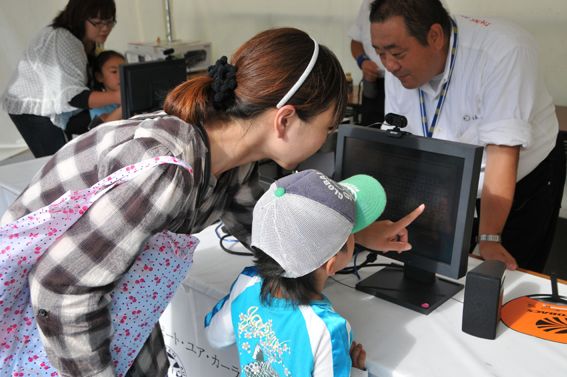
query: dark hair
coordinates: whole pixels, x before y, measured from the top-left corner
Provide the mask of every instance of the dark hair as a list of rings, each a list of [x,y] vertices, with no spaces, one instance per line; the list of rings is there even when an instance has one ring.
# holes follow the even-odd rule
[[[236,67],[236,80],[235,99],[230,106],[220,111],[215,109],[212,102],[213,94],[211,88],[213,78],[207,75],[199,76],[186,81],[170,92],[164,103],[164,112],[178,117],[191,124],[198,124],[215,119],[226,120],[233,118],[240,119],[250,119],[268,109],[273,108],[297,81],[309,63],[314,49],[314,42],[305,32],[292,28],[279,28],[261,32],[243,44],[231,58],[231,64]],[[299,118],[306,121],[334,106],[334,123],[339,124],[344,115],[347,102],[347,90],[344,72],[336,56],[326,46],[320,46],[319,54],[315,65],[303,84],[287,103],[295,106]]]
[[[292,305],[307,305],[313,300],[313,296],[321,294],[315,287],[315,271],[303,276],[296,278],[291,278],[283,277],[285,270],[271,257],[263,251],[256,247],[251,247],[254,257],[254,261],[259,273],[263,280],[261,290],[261,299],[262,303],[269,305],[271,298],[277,295],[290,301]],[[346,252],[346,242],[339,251],[340,252]]]
[[[85,34],[85,21],[92,18],[99,18],[105,20],[111,19],[116,21],[116,8],[114,0],[69,0],[66,6],[53,20],[51,26],[54,28],[64,28],[68,30],[76,37],[82,41]]]
[[[271,298],[279,295],[290,301],[294,305],[306,305],[312,300],[313,296],[319,294],[315,287],[315,271],[303,276],[296,278],[288,278],[281,276],[285,271],[276,261],[264,252],[256,247],[252,247],[252,251],[254,255],[254,261],[259,273],[263,280],[261,290],[261,302],[269,306]]]
[[[451,22],[450,17],[440,0],[376,0],[371,4],[370,11],[370,22],[383,22],[395,16],[401,16],[404,20],[410,35],[414,37],[424,46],[428,45],[427,36],[432,25],[437,23],[441,25],[446,36],[449,36],[451,32]]]
[[[94,61],[93,66],[93,89],[95,90],[102,91],[104,88],[104,84],[96,79],[96,74],[98,73],[102,74],[102,68],[107,61],[111,58],[116,57],[126,60],[124,56],[120,53],[116,51],[112,50],[104,50],[97,55]]]

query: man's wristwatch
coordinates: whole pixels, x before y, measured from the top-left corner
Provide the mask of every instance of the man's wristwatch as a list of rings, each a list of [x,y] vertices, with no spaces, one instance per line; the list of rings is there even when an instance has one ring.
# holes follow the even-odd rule
[[[485,241],[492,242],[496,242],[500,243],[501,241],[501,236],[498,234],[480,234],[478,237],[478,242]]]
[[[370,59],[365,53],[363,53],[358,56],[357,55],[356,59],[355,59],[359,68],[362,69],[362,63],[367,60],[371,60]]]

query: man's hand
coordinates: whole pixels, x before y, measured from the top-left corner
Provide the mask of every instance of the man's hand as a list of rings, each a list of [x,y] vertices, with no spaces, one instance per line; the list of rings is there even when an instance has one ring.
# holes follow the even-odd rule
[[[501,243],[495,242],[481,241],[479,244],[479,249],[481,257],[485,260],[497,260],[501,261],[505,263],[507,268],[511,270],[515,270],[518,267],[515,259],[504,247]]]
[[[369,59],[363,62],[361,66],[362,71],[363,75],[363,79],[370,82],[373,82],[378,78],[379,74],[379,68],[377,64],[373,61]]]

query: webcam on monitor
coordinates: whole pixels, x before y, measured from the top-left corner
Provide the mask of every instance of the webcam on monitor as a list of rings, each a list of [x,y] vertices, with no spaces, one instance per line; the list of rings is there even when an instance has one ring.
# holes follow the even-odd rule
[[[408,228],[412,250],[399,254],[394,252],[386,253],[387,257],[403,262],[403,267],[384,268],[357,284],[357,289],[422,313],[429,313],[463,288],[462,284],[441,277],[456,279],[463,277],[466,273],[480,168],[483,148],[479,146],[423,137],[407,133],[393,135],[386,130],[348,125],[341,125],[338,131],[336,165],[336,179],[340,180],[356,174],[368,174],[379,180],[384,187],[387,195],[387,204],[382,219],[398,220],[422,203],[426,205],[425,211]]]

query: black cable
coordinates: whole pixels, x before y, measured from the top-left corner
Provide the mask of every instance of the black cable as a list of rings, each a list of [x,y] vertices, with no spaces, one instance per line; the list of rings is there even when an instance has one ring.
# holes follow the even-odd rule
[[[358,270],[362,268],[371,267],[387,267],[403,269],[403,265],[401,265],[390,263],[370,263],[368,264],[362,264],[356,268]],[[355,274],[354,270],[354,266],[352,267],[347,267],[344,269],[340,271],[336,272],[336,274]]]
[[[231,250],[227,248],[224,246],[223,242],[227,237],[231,237],[233,235],[229,234],[226,234],[221,237],[219,242],[220,246],[222,249],[223,250],[229,254],[240,256],[253,256],[253,254],[249,252],[243,252]]]
[[[231,233],[227,233],[221,236],[219,230],[224,232],[225,230],[222,222],[219,222],[219,225],[215,228],[215,232],[217,236],[219,239],[219,244],[222,250],[229,254],[240,256],[253,256],[253,254],[249,252],[243,252],[231,250],[227,248],[224,244],[225,240],[227,242],[235,243],[240,242],[236,239],[226,240],[228,237],[232,237]]]
[[[356,267],[357,265],[357,258],[360,253],[362,250],[361,246],[356,244],[355,245],[354,251],[353,266]],[[359,281],[361,279],[357,268],[355,268],[353,272],[356,276]],[[366,260],[368,260],[368,255],[367,258]]]
[[[391,263],[374,263],[378,257],[378,253],[371,252],[367,255],[364,261],[359,265],[357,265],[357,257],[359,253],[366,250],[362,245],[355,244],[355,248],[353,262],[353,266],[346,267],[335,273],[340,275],[353,274],[360,280],[360,276],[358,272],[361,268],[372,267],[387,267],[398,268],[402,269],[404,265],[400,265]]]
[[[359,82],[358,86],[357,95],[357,104],[360,105],[361,105],[362,100],[363,86],[363,80],[362,78]]]
[[[354,124],[360,125],[362,120],[362,95],[363,79],[361,79],[358,84],[357,93],[356,103],[354,105],[353,103],[354,117],[353,115],[354,120]]]
[[[348,267],[346,267],[336,273],[339,274],[354,274],[357,278],[359,281],[361,278],[358,272],[360,268],[362,268],[368,265],[368,263],[374,262],[373,261],[377,258],[373,258],[369,256],[372,254],[368,254],[365,261],[361,264],[357,266],[357,257],[359,253],[357,252],[354,257],[353,260],[353,265]]]
[[[358,254],[365,249],[359,245],[355,245],[355,248],[353,262],[353,266],[346,267],[336,273],[339,274],[350,274],[352,273],[356,275],[359,280],[360,278],[358,271],[359,269],[365,267],[370,263],[374,262],[377,258],[377,255],[374,253],[369,253],[366,257],[365,261],[358,265],[357,264],[357,260]]]

